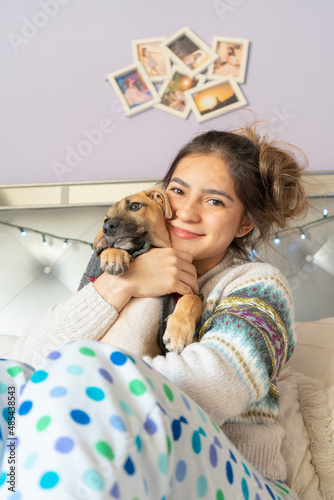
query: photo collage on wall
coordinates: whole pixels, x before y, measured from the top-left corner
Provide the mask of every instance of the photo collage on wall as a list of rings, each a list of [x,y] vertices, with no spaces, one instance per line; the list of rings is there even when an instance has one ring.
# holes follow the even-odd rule
[[[239,85],[245,82],[249,43],[247,39],[214,36],[210,47],[188,28],[184,27],[170,37],[151,38],[132,41],[133,63],[107,75],[108,80],[122,104],[127,116],[131,116],[153,107],[181,118],[186,119],[192,110],[199,123],[244,106],[247,102]]]

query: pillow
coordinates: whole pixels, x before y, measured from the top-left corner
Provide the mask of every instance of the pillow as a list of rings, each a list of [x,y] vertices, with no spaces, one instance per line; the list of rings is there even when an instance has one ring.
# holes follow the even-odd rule
[[[286,431],[282,452],[286,462],[288,474],[286,483],[298,494],[301,500],[334,500],[334,385],[327,389],[321,380],[310,378],[287,367],[282,372],[278,384],[280,395],[280,412],[279,421]]]

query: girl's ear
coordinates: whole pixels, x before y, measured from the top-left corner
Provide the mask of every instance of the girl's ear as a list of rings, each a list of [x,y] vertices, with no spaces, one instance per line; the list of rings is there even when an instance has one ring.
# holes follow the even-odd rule
[[[238,229],[238,231],[235,237],[242,237],[249,233],[255,226],[255,225],[250,219],[248,215],[245,215]]]

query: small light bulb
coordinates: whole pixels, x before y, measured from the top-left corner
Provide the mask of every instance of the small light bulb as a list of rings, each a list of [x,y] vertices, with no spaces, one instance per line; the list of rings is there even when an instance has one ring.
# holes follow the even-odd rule
[[[326,217],[328,216],[328,211],[329,210],[325,209],[323,211],[323,216]]]
[[[21,237],[26,237],[27,235],[27,231],[25,229],[21,228],[20,229],[21,233]]]
[[[301,239],[304,240],[306,239],[306,236],[304,232],[302,230],[301,233]]]
[[[274,240],[274,242],[276,245],[280,244],[280,238],[278,236],[277,234]]]
[[[43,235],[43,245],[46,246],[47,246],[47,242],[45,238],[45,235]]]
[[[67,248],[68,244],[68,240],[66,238],[63,243],[63,248]]]

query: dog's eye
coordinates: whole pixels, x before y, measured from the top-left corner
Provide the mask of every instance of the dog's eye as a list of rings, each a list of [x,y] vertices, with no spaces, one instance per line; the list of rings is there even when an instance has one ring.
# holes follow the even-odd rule
[[[136,202],[132,202],[129,206],[129,209],[132,211],[137,211],[141,209],[143,205],[140,203]]]
[[[108,217],[105,217],[103,222],[105,223],[110,219]]]

